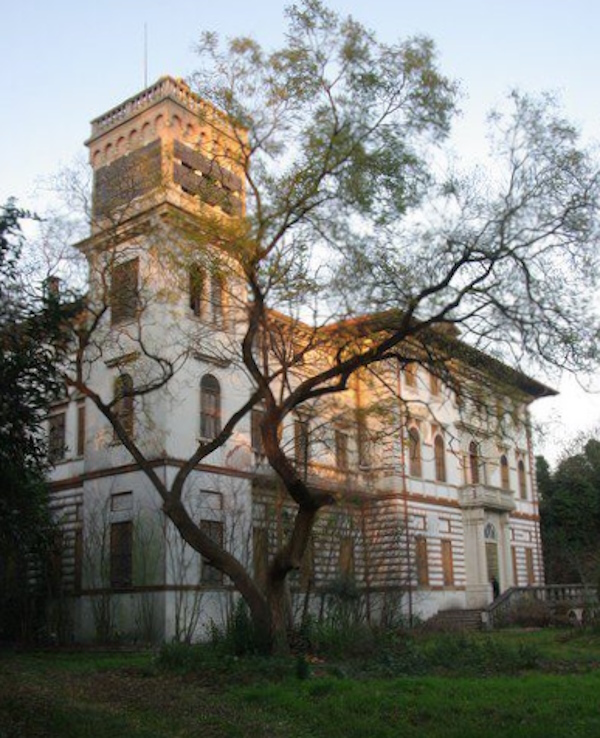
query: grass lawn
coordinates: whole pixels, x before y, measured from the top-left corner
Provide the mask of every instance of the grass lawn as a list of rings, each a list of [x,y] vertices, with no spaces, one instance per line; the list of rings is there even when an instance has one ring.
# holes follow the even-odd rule
[[[459,650],[488,649],[497,655],[509,653],[505,649],[534,649],[538,657],[535,667],[502,674],[504,662],[490,675],[472,672],[471,668],[428,667],[430,673],[408,676],[372,677],[365,661],[358,665],[342,662],[313,664],[308,679],[297,678],[297,661],[200,657],[183,668],[165,667],[150,653],[0,653],[0,738],[49,736],[106,738],[171,737],[315,738],[397,738],[407,736],[482,737],[600,736],[600,636],[583,632],[575,634],[549,630],[530,632],[507,632],[488,637],[461,639],[422,638],[417,647],[432,654],[445,651],[451,660]]]

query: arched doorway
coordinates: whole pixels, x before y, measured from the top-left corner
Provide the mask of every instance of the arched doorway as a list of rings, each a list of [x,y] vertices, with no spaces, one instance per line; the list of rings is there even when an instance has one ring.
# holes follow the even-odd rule
[[[489,522],[485,525],[484,532],[485,548],[486,554],[487,572],[488,582],[497,581],[498,593],[500,590],[500,574],[499,567],[498,544],[498,536],[496,528],[493,523]]]

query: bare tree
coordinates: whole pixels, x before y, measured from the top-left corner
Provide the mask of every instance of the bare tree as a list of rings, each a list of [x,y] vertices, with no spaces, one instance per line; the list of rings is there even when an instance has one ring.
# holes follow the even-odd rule
[[[307,0],[286,10],[289,25],[286,45],[269,54],[250,38],[238,38],[221,47],[214,35],[206,34],[199,47],[203,66],[192,78],[198,93],[221,110],[233,142],[231,149],[212,151],[213,164],[241,172],[245,186],[245,211],[220,200],[225,217],[214,208],[200,209],[191,221],[153,218],[151,247],[147,228],[121,207],[96,212],[94,237],[82,247],[96,277],[76,332],[75,362],[64,371],[68,384],[88,398],[112,426],[112,432],[160,494],[163,509],[187,543],[231,579],[248,604],[255,624],[273,647],[285,647],[287,576],[300,568],[319,510],[337,503],[333,493],[311,483],[281,430],[295,421],[343,416],[359,375],[368,377],[375,395],[396,394],[394,371],[416,363],[424,366],[458,396],[531,381],[520,371],[536,364],[576,370],[593,365],[599,325],[591,305],[597,270],[599,180],[592,157],[580,147],[576,130],[564,120],[552,99],[512,94],[509,111],[491,117],[495,170],[488,177],[451,175],[438,182],[429,164],[447,133],[455,106],[455,87],[437,70],[432,42],[421,37],[386,46],[356,21],[338,16],[316,0]],[[186,504],[184,488],[195,467],[235,441],[238,425],[258,409],[262,451],[296,511],[290,529],[269,564],[266,588],[261,587],[247,564],[201,530]],[[136,404],[136,413],[160,391],[170,391],[193,352],[204,354],[209,346],[212,361],[231,362],[247,378],[248,393],[166,482],[152,463],[151,426],[143,436],[131,433],[129,403]],[[162,303],[175,302],[192,264],[199,260],[201,274],[224,275],[232,286],[228,294],[236,316],[231,330],[193,335],[173,321],[168,337],[153,319],[157,291],[142,279],[132,307],[115,292],[116,268],[138,258],[142,242],[156,269],[168,259],[171,288],[163,286]],[[111,399],[94,386],[94,363],[116,356],[136,358],[136,381],[123,380]],[[126,328],[113,325],[115,308],[136,315]],[[122,377],[130,376],[128,358],[115,366]],[[508,359],[518,368],[509,370],[499,359]],[[165,253],[166,236],[173,247]]]

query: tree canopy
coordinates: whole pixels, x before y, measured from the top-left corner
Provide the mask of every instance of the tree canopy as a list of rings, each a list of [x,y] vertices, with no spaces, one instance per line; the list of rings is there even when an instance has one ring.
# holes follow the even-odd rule
[[[46,445],[43,424],[52,398],[56,397],[60,380],[53,347],[57,345],[57,306],[47,299],[44,305],[37,301],[20,278],[19,263],[23,239],[20,224],[21,219],[31,217],[9,201],[0,211],[0,387],[0,475],[2,480],[0,499],[0,559],[2,564],[3,596],[1,602],[3,613],[1,628],[4,635],[15,634],[15,629],[25,627],[26,615],[24,611],[29,590],[29,565],[39,565],[50,536],[51,526],[48,508],[48,490],[45,475],[48,466]],[[38,569],[38,584],[43,580]]]
[[[319,0],[306,0],[287,9],[288,30],[282,48],[268,52],[251,38],[234,38],[222,45],[214,34],[205,34],[199,46],[201,68],[191,77],[195,90],[223,113],[236,145],[211,152],[214,162],[243,173],[246,211],[225,218],[208,207],[197,216],[187,253],[179,254],[184,267],[212,248],[207,265],[215,272],[228,269],[233,280],[242,284],[242,338],[220,348],[249,378],[251,393],[222,423],[212,439],[200,441],[192,455],[181,463],[170,487],[155,470],[138,441],[121,421],[118,398],[107,399],[86,381],[89,365],[103,353],[102,342],[117,340],[103,329],[110,306],[109,275],[96,274],[98,288],[88,303],[87,321],[76,324],[74,365],[64,373],[68,384],[95,404],[162,498],[163,508],[186,541],[232,580],[250,605],[255,623],[280,640],[285,629],[284,590],[287,574],[299,568],[320,508],[336,503],[333,496],[309,484],[282,443],[282,425],[316,403],[346,393],[358,372],[390,363],[403,367],[417,360],[457,391],[448,363],[460,360],[462,348],[487,366],[475,348],[484,348],[522,368],[530,361],[573,370],[591,367],[597,355],[598,320],[591,301],[597,276],[599,179],[596,164],[551,98],[512,94],[509,109],[490,118],[495,169],[490,175],[439,174],[438,146],[444,141],[456,110],[456,86],[438,70],[433,43],[422,37],[385,45],[361,24],[326,8]],[[185,503],[184,486],[193,470],[230,440],[240,422],[261,407],[260,431],[266,459],[278,476],[296,512],[290,533],[270,563],[267,588],[264,592],[241,561],[201,531]],[[170,358],[144,339],[143,310],[153,305],[140,298],[139,326],[122,341],[153,367],[127,393],[141,398],[166,386],[186,359],[209,343],[201,341]],[[262,361],[259,348],[269,353],[269,361]],[[90,249],[90,265],[100,268]]]
[[[598,548],[600,537],[600,442],[592,437],[581,443],[581,448],[562,459],[553,473],[549,471],[542,456],[537,460],[541,499],[540,509],[547,576],[551,582],[579,582],[597,587],[600,582],[600,552]]]

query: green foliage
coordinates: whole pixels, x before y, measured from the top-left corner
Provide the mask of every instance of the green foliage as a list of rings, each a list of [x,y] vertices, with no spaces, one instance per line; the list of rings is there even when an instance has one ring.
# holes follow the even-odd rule
[[[387,633],[384,638],[377,639],[369,659],[362,667],[370,674],[380,676],[420,675],[429,674],[456,674],[471,675],[512,674],[535,667],[539,663],[540,651],[533,646],[507,643],[497,638],[480,635],[452,634],[438,634],[424,638],[407,634],[397,634],[391,637]]]
[[[304,654],[299,654],[296,658],[296,662],[295,669],[296,677],[300,680],[307,680],[310,676],[310,666]]]
[[[445,138],[455,109],[456,86],[438,70],[434,45],[428,38],[416,37],[390,44],[379,42],[373,33],[353,19],[329,9],[319,0],[304,0],[285,9],[288,25],[285,44],[270,52],[250,38],[235,38],[221,44],[215,34],[205,34],[198,48],[201,66],[192,78],[200,94],[214,103],[248,133],[247,155],[251,158],[251,177],[247,193],[248,215],[244,244],[250,262],[260,267],[272,290],[284,297],[293,294],[304,299],[322,284],[307,257],[316,242],[343,245],[366,242],[364,223],[389,225],[420,201],[431,180],[427,144]],[[362,223],[351,218],[359,215]]]
[[[548,579],[553,582],[578,582],[595,586],[600,585],[600,551],[597,544],[600,539],[600,442],[593,437],[583,442],[581,450],[563,459],[554,473],[549,473],[542,460],[538,460],[538,470],[541,475],[540,493],[541,497],[540,511],[545,558]]]
[[[330,738],[394,738],[398,736],[526,738],[566,735],[584,738],[598,733],[600,726],[597,703],[600,675],[596,667],[600,654],[600,639],[584,629],[576,631],[505,632],[488,636],[425,636],[409,641],[413,656],[419,652],[438,664],[432,671],[388,669],[388,676],[375,671],[350,678],[355,666],[334,666],[315,662],[309,680],[298,680],[294,659],[234,658],[226,660],[210,647],[166,646],[159,657],[160,670],[151,654],[44,653],[15,655],[5,653],[0,661],[0,736],[42,736],[66,738],[94,735],[100,738],[125,736],[243,736],[301,738],[324,735]],[[193,669],[179,668],[192,652]]]
[[[44,568],[53,533],[47,503],[48,492],[44,476],[47,466],[46,448],[41,428],[50,401],[58,392],[56,367],[51,345],[59,334],[60,318],[56,302],[49,298],[42,303],[29,294],[21,280],[19,271],[22,242],[20,220],[28,216],[11,202],[0,208],[0,385],[3,389],[0,404],[0,475],[2,479],[0,504],[0,638],[16,638],[31,637],[40,617],[40,600],[44,593]],[[32,566],[36,571],[35,585],[29,576]]]
[[[354,622],[347,624],[342,624],[332,618],[322,622],[312,621],[309,625],[305,626],[302,632],[304,647],[306,651],[314,654],[333,658],[360,657],[366,657],[372,653],[376,637],[374,630],[364,623]]]
[[[335,624],[336,629],[343,631],[355,625],[359,622],[361,613],[361,602],[360,591],[354,576],[340,576],[330,583],[325,591],[327,596],[328,604],[328,621]]]
[[[530,600],[523,600],[515,604],[498,624],[500,627],[534,627],[536,628],[547,627],[555,623],[550,604],[539,600],[532,599]]]
[[[247,605],[243,599],[238,598],[233,612],[226,625],[224,630],[220,629],[213,621],[210,628],[210,637],[212,645],[223,654],[238,657],[243,655],[264,653],[268,651],[268,645],[264,641],[264,637],[253,622]]]

